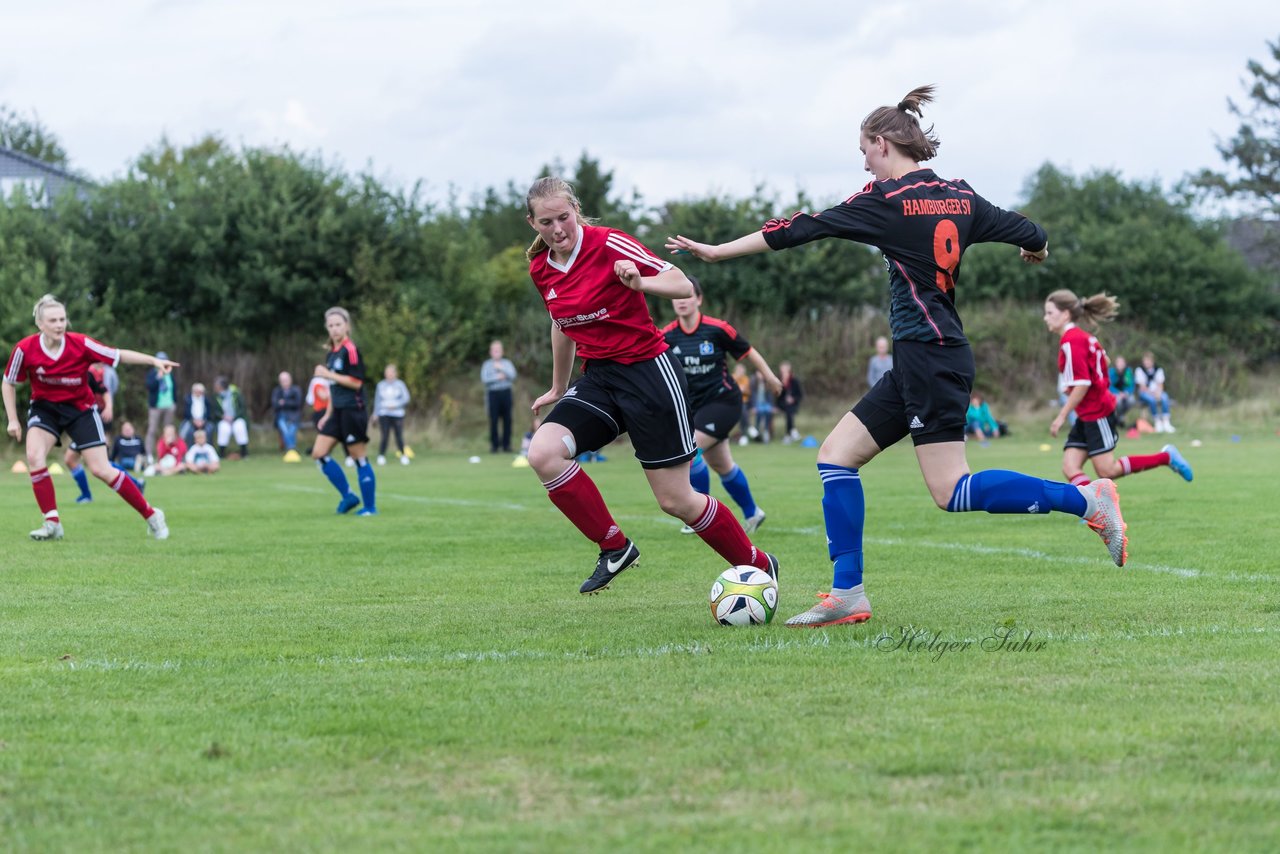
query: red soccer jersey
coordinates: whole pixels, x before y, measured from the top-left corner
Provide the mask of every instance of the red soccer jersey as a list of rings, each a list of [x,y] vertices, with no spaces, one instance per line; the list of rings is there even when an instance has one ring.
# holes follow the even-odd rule
[[[1070,323],[1062,335],[1058,357],[1059,381],[1060,388],[1067,393],[1075,386],[1089,386],[1088,390],[1076,409],[1078,417],[1087,421],[1097,421],[1110,415],[1115,410],[1115,399],[1109,388],[1108,358],[1103,347],[1094,336]]]
[[[583,359],[606,359],[628,364],[654,358],[669,347],[650,316],[644,295],[623,285],[614,274],[615,261],[633,260],[643,276],[652,276],[671,268],[634,238],[621,231],[604,227],[583,225],[579,239],[572,255],[564,265],[552,261],[549,249],[539,253],[530,261],[530,275],[558,328],[577,345],[577,355]]]
[[[68,331],[64,335],[62,346],[56,351],[49,351],[43,346],[41,333],[20,340],[11,353],[3,379],[15,385],[30,378],[32,400],[68,404],[87,410],[95,404],[94,394],[87,381],[88,371],[93,364],[101,362],[116,366],[119,362],[119,351],[84,335]]]

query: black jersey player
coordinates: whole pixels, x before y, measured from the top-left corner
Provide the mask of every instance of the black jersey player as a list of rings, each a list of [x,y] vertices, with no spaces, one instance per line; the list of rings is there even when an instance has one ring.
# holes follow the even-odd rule
[[[862,585],[863,498],[859,470],[885,448],[910,434],[926,484],[937,506],[952,512],[983,510],[992,513],[1046,513],[1055,510],[1080,516],[1101,536],[1117,566],[1127,560],[1125,529],[1113,481],[1102,479],[1081,488],[999,469],[970,474],[964,451],[965,415],[975,372],[974,359],[955,307],[955,289],[965,248],[979,242],[1001,242],[1019,246],[1022,260],[1040,264],[1048,255],[1046,233],[1037,223],[988,203],[963,180],[946,180],[919,164],[935,156],[939,139],[919,126],[922,104],[932,101],[933,86],[915,89],[896,105],[877,108],[863,120],[858,144],[873,179],[862,191],[820,214],[770,220],[758,231],[721,245],[702,244],[681,236],[668,239],[667,248],[713,262],[770,250],[782,250],[832,236],[878,247],[889,273],[895,365],[837,424],[819,450],[818,466],[824,487],[823,510],[834,574],[831,592],[819,594],[818,604],[788,621],[788,626],[821,626],[866,621],[872,613]]]
[[[733,459],[727,438],[741,418],[743,399],[737,383],[731,378],[727,366],[728,357],[747,361],[759,372],[775,394],[781,393],[782,384],[761,354],[729,322],[702,314],[703,291],[697,279],[689,276],[695,295],[672,301],[677,318],[662,329],[663,335],[684,372],[689,389],[688,400],[698,453],[690,467],[690,482],[702,494],[710,494],[710,468],[715,470],[727,492],[742,509],[744,530],[749,534],[758,529],[767,515],[756,504],[746,475]],[[687,524],[681,532],[694,533]]]

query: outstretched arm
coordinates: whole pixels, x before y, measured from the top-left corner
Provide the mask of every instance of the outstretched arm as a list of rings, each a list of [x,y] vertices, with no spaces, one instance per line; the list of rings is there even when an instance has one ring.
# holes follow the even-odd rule
[[[120,361],[127,364],[146,365],[156,368],[161,375],[167,374],[175,368],[180,366],[179,363],[166,359],[159,359],[153,356],[130,350],[120,349],[119,353]]]
[[[783,389],[782,382],[774,373],[764,357],[753,347],[744,358],[752,365],[754,369],[760,371],[766,383],[775,396],[780,396]]]
[[[679,235],[667,239],[665,247],[674,254],[688,254],[707,262],[715,262],[765,252],[770,249],[761,231],[755,231],[727,243],[713,245],[700,243]]]

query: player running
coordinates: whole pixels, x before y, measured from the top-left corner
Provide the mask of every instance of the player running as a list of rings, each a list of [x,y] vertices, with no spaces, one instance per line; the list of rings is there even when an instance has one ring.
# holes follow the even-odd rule
[[[351,323],[349,313],[342,307],[332,307],[325,312],[325,323],[331,345],[325,364],[315,366],[314,377],[331,382],[328,407],[317,423],[317,436],[311,453],[318,467],[338,491],[341,497],[336,513],[347,514],[362,502],[351,490],[341,465],[330,456],[333,447],[340,442],[345,445],[349,457],[355,460],[358,481],[364,505],[357,513],[358,517],[378,515],[376,504],[376,477],[366,455],[368,412],[364,393],[365,365],[357,348],[350,336]]]
[[[1055,438],[1073,411],[1078,415],[1064,443],[1063,472],[1071,483],[1081,487],[1091,482],[1082,470],[1085,460],[1089,458],[1098,477],[1115,479],[1158,467],[1169,466],[1189,483],[1193,478],[1192,468],[1172,444],[1166,444],[1158,454],[1124,456],[1117,460],[1114,453],[1119,437],[1118,423],[1115,415],[1116,401],[1110,389],[1108,356],[1097,338],[1077,325],[1078,321],[1094,324],[1111,320],[1118,310],[1119,302],[1104,293],[1081,299],[1068,289],[1053,291],[1045,300],[1043,320],[1051,333],[1060,336],[1058,356],[1059,387],[1068,392],[1067,399],[1050,426],[1050,434]]]
[[[747,361],[760,372],[775,395],[782,393],[782,385],[762,355],[726,321],[701,314],[703,291],[696,278],[688,277],[695,295],[673,300],[676,319],[663,328],[662,333],[677,361],[683,369],[688,387],[695,442],[699,450],[690,467],[691,484],[697,492],[705,495],[710,493],[710,468],[715,470],[727,492],[742,509],[746,534],[754,533],[766,517],[765,512],[756,505],[746,475],[733,460],[727,438],[742,416],[743,402],[739,388],[727,370],[727,356]],[[691,534],[694,530],[686,524],[681,533]]]
[[[778,561],[754,546],[733,515],[713,497],[697,493],[689,483],[689,462],[696,452],[689,423],[685,376],[648,312],[645,294],[671,299],[691,296],[692,288],[685,275],[624,232],[592,224],[582,217],[579,201],[567,181],[548,176],[535,182],[527,194],[527,221],[538,235],[529,249],[530,274],[552,318],[553,386],[531,404],[535,417],[543,406],[555,405],[531,439],[528,458],[556,507],[601,550],[593,573],[579,588],[584,595],[605,590],[617,575],[637,562],[639,550],[617,525],[593,481],[576,462],[577,454],[602,448],[627,431],[661,510],[684,521],[730,565],[753,565],[777,577]],[[568,386],[575,355],[584,358],[582,377]]]
[[[64,536],[53,483],[47,467],[47,457],[65,432],[91,474],[106,483],[146,520],[149,534],[159,540],[168,539],[169,532],[163,511],[150,505],[128,475],[110,465],[102,419],[87,379],[93,363],[151,365],[165,375],[179,364],[134,351],[109,347],[87,336],[69,331],[65,307],[51,295],[45,295],[34,305],[33,316],[39,333],[20,340],[12,351],[0,387],[10,436],[21,442],[23,427],[17,416],[16,385],[30,379],[31,399],[26,427],[26,456],[33,492],[45,521],[29,535],[36,541],[61,540]]]
[[[955,307],[955,289],[964,248],[980,242],[1003,242],[1019,246],[1023,261],[1040,264],[1048,255],[1045,230],[1021,215],[994,207],[961,180],[946,181],[919,163],[934,158],[940,140],[919,125],[923,104],[933,101],[932,85],[915,89],[896,105],[877,108],[862,121],[859,146],[873,179],[862,191],[818,215],[798,213],[789,219],[772,219],[760,230],[724,244],[707,246],[679,235],[668,240],[666,248],[712,262],[792,247],[832,236],[869,244],[881,250],[889,273],[894,365],[833,429],[818,452],[818,467],[824,488],[823,510],[834,574],[831,592],[819,594],[819,604],[787,621],[789,627],[815,627],[866,621],[872,614],[863,585],[864,500],[859,470],[883,450],[910,434],[926,485],[938,507],[953,512],[984,510],[991,513],[1043,514],[1055,510],[1083,517],[1102,538],[1118,567],[1127,560],[1125,528],[1114,483],[1104,479],[1079,488],[1010,471],[991,470],[970,474],[964,446],[965,417],[975,372],[974,359]]]

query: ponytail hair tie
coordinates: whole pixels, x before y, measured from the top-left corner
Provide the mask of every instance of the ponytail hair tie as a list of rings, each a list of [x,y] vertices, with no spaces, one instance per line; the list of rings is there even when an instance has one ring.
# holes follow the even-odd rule
[[[901,101],[897,106],[898,111],[908,112],[912,109],[911,105],[906,101]]]

